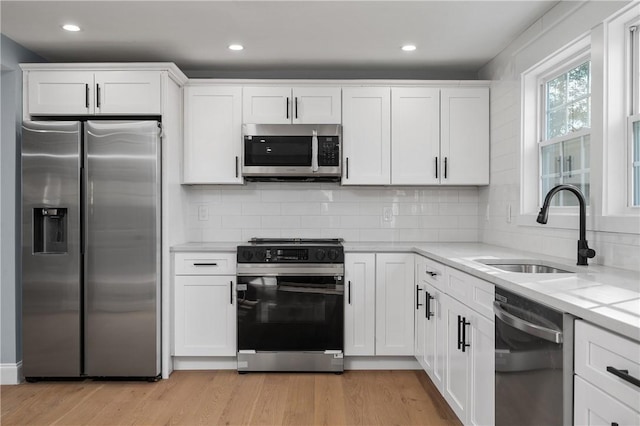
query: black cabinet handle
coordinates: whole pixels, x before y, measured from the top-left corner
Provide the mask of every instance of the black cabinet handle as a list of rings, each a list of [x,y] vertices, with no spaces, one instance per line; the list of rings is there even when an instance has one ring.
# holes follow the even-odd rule
[[[233,281],[230,281],[230,304],[233,304]]]
[[[420,306],[424,306],[419,302],[419,295],[422,290],[417,284],[416,287],[416,310],[418,310]]]
[[[612,422],[611,425],[612,426],[618,426],[620,425],[616,422]]]
[[[197,266],[217,266],[217,263],[195,263],[192,265]]]
[[[426,304],[425,317],[428,321],[433,315],[434,317],[434,314],[431,310],[431,304],[430,302],[435,298],[428,292],[426,292]]]
[[[295,109],[295,117],[297,120],[298,116],[298,97],[295,97],[294,107]]]
[[[287,119],[291,118],[289,116],[289,105],[290,101],[288,96],[286,99],[286,117]]]
[[[239,176],[239,158],[237,155],[235,158],[235,177],[238,178]]]
[[[436,155],[435,160],[435,177],[437,180],[439,176],[438,175],[438,158]]]
[[[438,274],[437,272],[433,272],[433,271],[426,270],[426,274],[430,275],[432,277],[439,275]]]
[[[346,179],[349,179],[349,159],[347,156],[345,160],[346,165],[345,163],[346,169]]]
[[[89,108],[89,84],[85,84],[85,104],[86,108]]]
[[[351,304],[351,281],[348,281],[348,304]]]
[[[465,352],[465,348],[470,347],[470,346],[471,345],[466,343],[466,326],[471,324],[468,321],[467,323],[466,318],[463,317],[462,326],[462,337],[461,348],[462,352]]]
[[[459,315],[457,316],[458,320],[458,326],[457,345],[457,349],[460,350],[461,348],[462,343],[461,342],[461,333],[462,317]]]
[[[620,370],[615,368],[611,366],[607,366],[606,371],[638,387],[640,387],[640,380],[630,375],[628,370]]]
[[[99,84],[97,84],[96,96],[97,102],[97,108],[101,108],[101,90]]]
[[[444,179],[447,179],[447,170],[448,166],[447,168],[448,159],[446,156],[444,159]]]

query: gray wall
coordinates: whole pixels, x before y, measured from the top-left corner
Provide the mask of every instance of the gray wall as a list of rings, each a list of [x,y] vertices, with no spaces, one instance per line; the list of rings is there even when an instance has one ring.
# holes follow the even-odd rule
[[[1,121],[0,158],[0,364],[15,364],[22,359],[21,330],[20,247],[20,179],[19,156],[20,125],[22,114],[22,74],[18,64],[22,62],[44,62],[44,59],[31,52],[4,35],[1,35],[1,87],[0,91],[1,105],[0,111]]]

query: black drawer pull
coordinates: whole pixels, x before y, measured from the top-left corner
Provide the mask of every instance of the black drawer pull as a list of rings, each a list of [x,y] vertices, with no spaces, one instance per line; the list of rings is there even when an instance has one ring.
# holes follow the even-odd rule
[[[348,281],[348,304],[351,304],[351,281]]]
[[[419,302],[419,295],[422,290],[417,284],[416,287],[416,310],[418,310],[420,306],[424,306]]]
[[[230,281],[230,304],[233,305],[233,281]]]
[[[432,277],[439,275],[438,274],[437,272],[433,272],[433,271],[426,270],[426,274],[430,275]]]
[[[630,375],[628,370],[620,370],[610,366],[606,366],[606,371],[638,387],[640,387],[640,380]]]
[[[217,263],[195,263],[192,265],[197,266],[217,266]]]
[[[458,317],[458,326],[457,345],[457,349],[460,350],[461,348],[462,343],[461,340],[461,332],[462,318],[459,314],[457,317]]]

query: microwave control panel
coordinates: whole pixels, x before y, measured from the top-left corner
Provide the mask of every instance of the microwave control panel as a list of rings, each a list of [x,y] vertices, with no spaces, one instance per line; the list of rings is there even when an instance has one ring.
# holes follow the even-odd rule
[[[340,149],[339,138],[336,136],[318,136],[318,166],[339,166],[340,162]]]

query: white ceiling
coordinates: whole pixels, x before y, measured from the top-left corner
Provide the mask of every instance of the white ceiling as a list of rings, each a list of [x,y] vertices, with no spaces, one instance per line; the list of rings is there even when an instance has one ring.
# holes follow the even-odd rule
[[[556,1],[259,1],[3,1],[1,5],[1,33],[52,62],[147,61],[174,62],[186,72],[206,73],[214,70],[231,73],[265,70],[323,70],[354,71],[366,74],[382,70],[390,71],[427,70],[442,74],[473,74],[558,2]],[[63,31],[60,25],[71,22],[80,26],[82,31],[75,33]],[[235,53],[226,47],[232,43],[242,43],[246,49]],[[416,44],[415,52],[404,52],[399,48],[406,43]]]

